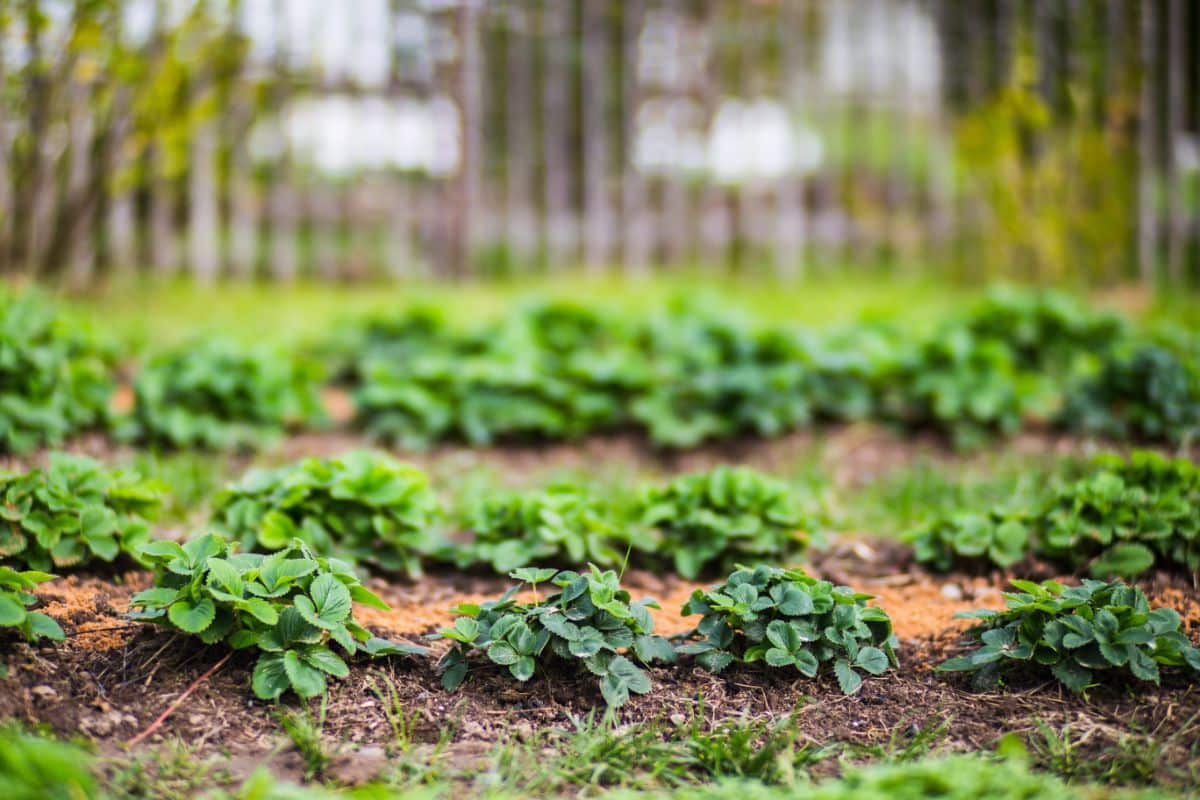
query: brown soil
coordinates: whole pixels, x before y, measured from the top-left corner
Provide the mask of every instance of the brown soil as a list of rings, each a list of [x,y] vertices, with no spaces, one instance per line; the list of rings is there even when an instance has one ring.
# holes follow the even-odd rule
[[[893,618],[900,643],[901,668],[881,678],[869,679],[858,694],[845,698],[827,675],[813,682],[791,672],[735,668],[715,677],[690,664],[650,670],[656,689],[620,710],[623,722],[660,718],[679,723],[701,713],[707,725],[732,717],[780,717],[797,708],[803,733],[815,743],[839,741],[879,745],[948,722],[947,744],[956,750],[990,746],[1005,731],[1031,731],[1038,719],[1053,726],[1091,724],[1114,738],[1132,729],[1153,731],[1162,739],[1188,731],[1200,709],[1200,687],[1179,676],[1166,676],[1162,687],[1119,685],[1095,689],[1085,701],[1050,683],[1019,683],[1004,692],[980,693],[969,690],[963,680],[936,675],[932,668],[957,650],[961,623],[950,619],[955,612],[981,606],[1000,607],[999,581],[985,577],[933,577],[917,571],[898,572],[894,546],[866,541],[845,542],[810,568],[833,579],[850,574],[856,587],[874,593]],[[64,734],[82,733],[97,740],[102,750],[113,751],[145,727],[225,652],[122,618],[130,593],[148,583],[144,572],[116,578],[74,577],[46,585],[40,593],[45,610],[61,622],[69,638],[60,646],[13,645],[7,659],[12,675],[0,683],[0,717],[45,723]],[[453,750],[478,753],[498,738],[571,725],[571,717],[602,704],[595,680],[560,670],[519,685],[497,668],[480,667],[456,694],[443,691],[431,660],[401,658],[377,663],[360,662],[348,679],[331,684],[325,729],[328,740],[377,748],[390,742],[390,692],[406,714],[415,714],[415,740],[432,743],[447,726],[453,730]],[[199,688],[150,740],[179,738],[203,752],[227,754],[248,769],[280,746],[280,731],[271,707],[253,699],[248,687],[254,656],[240,652]],[[433,574],[412,585],[371,582],[394,607],[389,613],[359,608],[359,616],[378,634],[415,640],[452,620],[451,605],[493,597],[509,585],[504,579],[456,574]],[[655,614],[658,632],[683,633],[696,620],[679,617],[678,608],[698,583],[634,571],[624,578],[636,597],[651,594],[664,602]],[[1159,576],[1145,584],[1154,602],[1178,609],[1193,640],[1200,637],[1200,596],[1177,577]],[[363,769],[372,762],[349,759],[346,769]],[[431,642],[435,652],[445,649],[444,642]]]

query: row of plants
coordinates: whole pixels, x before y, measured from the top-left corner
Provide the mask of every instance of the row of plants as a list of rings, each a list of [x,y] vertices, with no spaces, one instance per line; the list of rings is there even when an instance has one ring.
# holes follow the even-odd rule
[[[445,510],[425,472],[380,452],[355,451],[336,458],[309,458],[276,468],[253,470],[215,495],[209,526],[247,553],[273,554],[299,540],[314,553],[393,574],[420,575],[424,561],[488,567],[502,575],[523,566],[565,562],[673,567],[686,578],[714,575],[740,562],[787,561],[799,557],[808,546],[810,522],[783,482],[746,467],[726,467],[680,476],[663,484],[646,484],[620,498],[602,497],[577,484],[558,483],[529,491],[489,490],[452,511]],[[168,491],[163,483],[80,456],[55,453],[44,468],[0,474],[0,551],[0,562],[36,570],[67,570],[114,562],[119,556],[146,567],[141,546],[152,539],[152,524]]]
[[[129,398],[113,398],[117,385],[114,353],[35,294],[0,297],[0,449],[19,452],[89,429],[108,429],[122,439],[166,447],[255,448],[288,430],[331,424],[321,394],[322,381],[345,388],[353,401],[353,425],[376,436],[414,448],[452,439],[479,445],[502,440],[561,439],[614,430],[637,430],[662,447],[692,447],[705,441],[746,435],[771,436],[816,422],[867,418],[942,433],[958,445],[971,445],[990,435],[1011,433],[1031,419],[1107,437],[1180,442],[1200,427],[1200,360],[1190,334],[1167,335],[1136,330],[1115,316],[1090,311],[1067,295],[997,290],[968,312],[918,334],[874,322],[826,332],[756,325],[693,303],[636,321],[568,302],[537,305],[475,330],[456,330],[429,309],[353,323],[302,352],[202,340],[152,356],[133,373]]]
[[[1009,567],[1030,556],[1047,560],[1062,568],[1089,572],[1097,578],[1112,575],[1135,576],[1157,566],[1200,575],[1200,467],[1186,458],[1168,458],[1150,451],[1135,451],[1126,457],[1106,453],[1094,458],[1083,476],[1059,476],[1037,498],[1023,497],[985,510],[963,509],[940,514],[907,534],[917,560],[943,572],[952,568]]]

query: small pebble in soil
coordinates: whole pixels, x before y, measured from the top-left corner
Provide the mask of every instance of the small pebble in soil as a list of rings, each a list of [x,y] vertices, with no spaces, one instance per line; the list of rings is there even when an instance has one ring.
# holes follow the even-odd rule
[[[957,584],[951,583],[946,583],[941,588],[941,594],[948,599],[957,600],[961,600],[963,597],[963,591]]]

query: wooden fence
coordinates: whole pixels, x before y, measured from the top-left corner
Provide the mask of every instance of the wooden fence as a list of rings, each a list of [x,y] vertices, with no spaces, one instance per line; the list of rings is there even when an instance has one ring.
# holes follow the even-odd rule
[[[784,276],[843,269],[944,269],[970,277],[1078,278],[1180,284],[1200,282],[1200,4],[1178,0],[493,0],[130,0],[126,2],[4,0],[0,44],[0,270],[86,284],[141,272],[219,278],[323,279],[514,274],[580,267],[595,271],[685,268],[774,272]]]

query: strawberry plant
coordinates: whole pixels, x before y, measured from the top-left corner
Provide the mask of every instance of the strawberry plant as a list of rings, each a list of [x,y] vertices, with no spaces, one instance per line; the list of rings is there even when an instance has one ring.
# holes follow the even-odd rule
[[[124,435],[139,441],[179,448],[198,447],[217,449],[255,448],[281,433],[285,428],[316,420],[321,414],[316,388],[318,373],[313,364],[274,351],[244,348],[224,340],[205,340],[162,354],[150,360],[137,374],[134,384],[135,404],[132,416],[121,428]]]
[[[1046,556],[1074,566],[1088,566],[1094,575],[1136,575],[1161,562],[1200,574],[1200,468],[1186,459],[1169,459],[1153,452],[1134,452],[1127,460],[1111,454],[1096,459],[1093,473],[1058,489],[1040,521],[1039,549]]]
[[[608,706],[619,707],[628,701],[630,694],[645,694],[652,688],[649,678],[637,663],[674,662],[676,653],[665,639],[653,634],[653,621],[647,609],[659,607],[652,599],[632,601],[629,593],[621,588],[616,573],[591,566],[589,573],[543,569],[516,570],[511,576],[522,582],[496,600],[479,605],[459,605],[453,627],[444,628],[435,636],[456,642],[439,663],[443,686],[451,691],[461,685],[473,663],[484,658],[506,668],[517,681],[529,681],[539,666],[544,670],[556,663],[575,664],[598,677],[602,695]],[[531,603],[519,603],[514,597],[524,583],[536,584],[548,581],[559,590]]]
[[[0,516],[7,524],[0,528],[0,558],[11,559],[38,570],[84,566],[94,559],[111,562],[122,554],[137,559],[139,546],[150,539],[149,520],[155,516],[162,502],[164,487],[157,482],[144,479],[136,473],[110,469],[90,458],[59,453],[52,455],[48,467],[23,473],[0,473]]]
[[[683,615],[703,615],[690,637],[696,641],[680,646],[678,653],[695,655],[698,664],[712,672],[719,672],[734,662],[745,664],[762,662],[773,668],[793,668],[807,677],[816,677],[821,665],[831,662],[841,690],[848,695],[858,690],[863,682],[859,669],[876,676],[897,665],[895,653],[896,641],[889,616],[880,608],[866,605],[871,596],[812,578],[802,571],[760,566],[753,569],[739,568],[722,584],[708,591],[697,590],[683,607]]]
[[[1160,667],[1185,668],[1200,673],[1200,652],[1182,633],[1180,616],[1170,608],[1151,609],[1143,592],[1120,581],[1104,582],[1085,579],[1081,585],[1068,587],[1050,580],[1039,584],[1015,579],[1011,584],[1020,591],[1005,593],[1006,608],[1003,612],[988,609],[959,613],[956,617],[981,621],[967,631],[968,640],[977,647],[966,654],[949,659],[938,668],[944,672],[971,672],[976,686],[990,686],[1014,672],[1048,673],[1073,692],[1080,693],[1098,681],[1097,673],[1127,672],[1139,680],[1160,683]]]
[[[29,610],[39,601],[32,591],[37,585],[52,580],[54,576],[38,571],[18,571],[6,566],[0,566],[0,631],[15,629],[25,640],[33,642],[43,638],[61,642],[65,637],[64,632],[54,619],[43,613]],[[0,660],[0,677],[4,677],[6,665]]]
[[[253,471],[215,497],[212,523],[216,528],[238,542],[243,551],[269,552],[289,547],[298,538],[316,553],[367,562],[388,571],[402,571],[414,577],[421,573],[421,554],[427,547],[440,506],[425,472],[380,453],[355,452],[333,459],[310,458],[278,469]]]
[[[107,424],[109,400],[114,390],[112,353],[76,322],[59,313],[39,295],[30,293],[15,295],[0,290],[0,451],[24,453],[44,444],[60,444],[68,435]]]
[[[388,605],[361,584],[348,563],[316,555],[299,539],[273,554],[239,553],[217,534],[205,534],[182,545],[171,541],[154,541],[143,546],[142,555],[155,569],[155,587],[132,595],[130,618],[153,622],[176,631],[197,636],[205,645],[223,642],[235,650],[255,648],[260,652],[250,683],[257,698],[274,701],[289,689],[305,699],[325,693],[327,677],[344,678],[350,670],[343,659],[331,648],[335,644],[349,657],[361,652],[371,657],[400,654],[424,654],[424,649],[375,638],[353,618],[353,602],[386,610]]]
[[[1082,433],[1121,439],[1135,438],[1156,441],[1180,442],[1200,431],[1200,367],[1165,348],[1151,345],[1142,347],[1129,356],[1112,356],[1106,360],[1099,374],[1077,384],[1068,394],[1058,421],[1065,427]]]
[[[692,447],[708,439],[726,438],[741,434],[772,436],[808,423],[812,415],[807,386],[809,375],[806,353],[799,339],[783,331],[756,332],[733,321],[698,314],[676,313],[648,325],[642,334],[642,348],[653,378],[632,402],[632,416],[655,444],[671,447]]]
[[[808,535],[803,529],[804,518],[797,504],[793,501],[785,484],[749,468],[721,466],[711,471],[680,476],[664,486],[646,488],[639,499],[635,516],[638,524],[648,532],[647,550],[672,561],[676,572],[689,579],[740,563],[774,562],[796,556],[807,547]]]
[[[957,448],[975,447],[992,434],[1012,434],[1020,425],[1025,408],[1025,396],[1008,348],[999,342],[977,338],[964,328],[951,325],[922,343],[907,360],[899,375],[901,390],[898,412],[899,421],[910,427],[933,429],[947,434]]]
[[[461,565],[478,562],[488,563],[497,573],[506,574],[519,567],[565,561],[578,564],[592,562],[609,567],[620,563],[625,552],[621,544],[624,530],[610,506],[578,485],[559,483],[540,490],[521,492],[494,492],[473,505],[466,516],[465,525],[473,535],[472,546],[458,549]]]
[[[1024,515],[999,508],[994,508],[984,512],[958,511],[937,516],[907,534],[904,539],[913,546],[916,560],[939,571],[948,571],[957,565],[984,564],[1006,568],[1023,559],[1032,549],[1030,522]]]
[[[1072,296],[1061,292],[1017,290],[1010,287],[1001,287],[989,291],[986,297],[971,310],[965,321],[969,330],[976,336],[1001,342],[1011,351],[1018,369],[1034,373],[1061,374],[1073,372],[1080,363],[1110,351],[1125,335],[1123,320],[1113,314],[1093,311]]]

